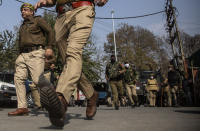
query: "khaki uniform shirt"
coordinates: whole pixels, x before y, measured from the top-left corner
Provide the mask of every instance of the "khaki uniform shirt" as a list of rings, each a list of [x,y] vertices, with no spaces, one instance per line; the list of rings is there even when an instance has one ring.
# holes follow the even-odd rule
[[[36,45],[44,45],[45,47],[46,40],[47,42],[47,46],[51,46],[50,47],[54,44],[55,37],[54,39],[54,33],[52,29],[48,23],[42,18],[39,16],[31,16],[33,17],[29,17],[29,19],[23,21],[23,23],[20,28],[19,33],[19,47],[20,49],[24,47],[30,47]],[[46,34],[47,35],[47,41],[46,39]]]
[[[153,90],[158,91],[158,84],[156,79],[148,79],[147,84],[148,91],[149,90]]]

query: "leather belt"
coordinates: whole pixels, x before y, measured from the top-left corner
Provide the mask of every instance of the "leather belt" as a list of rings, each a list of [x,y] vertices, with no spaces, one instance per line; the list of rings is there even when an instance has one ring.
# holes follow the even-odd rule
[[[76,2],[72,2],[72,7],[73,9],[83,6],[92,6],[92,2],[88,1],[80,1]]]
[[[24,47],[20,49],[20,53],[28,53],[36,50],[43,49],[44,49],[44,46],[42,45],[34,45],[36,46]]]
[[[58,5],[60,6],[56,7],[56,10],[58,14],[59,15],[71,10],[82,6],[91,6],[94,4],[90,1],[77,1],[79,2],[74,2],[63,4],[65,5]]]

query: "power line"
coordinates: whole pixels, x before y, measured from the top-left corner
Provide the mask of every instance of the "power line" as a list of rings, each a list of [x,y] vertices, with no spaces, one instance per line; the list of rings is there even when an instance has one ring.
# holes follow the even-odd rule
[[[108,29],[112,29],[111,26],[113,26],[108,23],[104,22],[100,20],[95,20],[95,22],[100,24],[106,28],[106,29],[110,28]]]
[[[148,14],[141,15],[137,16],[125,17],[117,17],[113,18],[107,17],[95,17],[95,19],[129,19],[138,18],[150,16],[159,14],[165,12],[164,10],[162,11],[160,11]],[[56,13],[56,11],[50,10],[51,9],[41,8],[42,9],[55,13]],[[16,0],[16,1],[22,3],[26,3],[20,0]]]
[[[129,19],[138,18],[150,16],[162,13],[166,12],[164,10],[162,11],[156,12],[148,14],[138,16],[126,17],[117,17],[113,18],[107,17],[95,17],[95,19]]]

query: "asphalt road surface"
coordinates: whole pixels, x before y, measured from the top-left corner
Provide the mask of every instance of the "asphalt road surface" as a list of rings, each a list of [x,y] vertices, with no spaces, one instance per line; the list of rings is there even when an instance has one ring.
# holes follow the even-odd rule
[[[56,128],[49,123],[48,115],[46,111],[35,112],[31,111],[30,116],[7,117],[7,113],[14,110],[14,108],[0,108],[0,131],[50,131],[54,130],[77,131],[200,131],[200,107],[187,107],[171,108],[158,107],[154,108],[150,107],[138,107],[134,109],[130,107],[121,107],[120,110],[114,110],[112,107],[100,106],[94,119],[95,120],[85,120],[85,107],[68,107],[67,117],[64,128],[60,129]]]

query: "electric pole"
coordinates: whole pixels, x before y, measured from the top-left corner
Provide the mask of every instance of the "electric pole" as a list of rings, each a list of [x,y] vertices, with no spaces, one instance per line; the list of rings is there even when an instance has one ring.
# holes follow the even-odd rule
[[[186,77],[188,77],[187,74],[188,76],[187,72],[187,68],[185,59],[183,50],[182,43],[180,36],[180,33],[178,29],[178,25],[176,19],[175,8],[172,3],[173,0],[166,0],[166,5],[165,9],[167,18],[167,27],[166,29],[169,34],[170,42],[172,48],[173,56],[176,57],[176,53],[174,45],[174,41],[177,40],[178,42],[179,54],[181,54],[182,63],[181,63],[184,67],[185,78]],[[178,64],[176,59],[176,63],[174,64]]]
[[[113,20],[114,16],[114,10],[111,11],[112,16],[113,30],[113,34],[114,44],[115,58],[117,62],[117,51],[116,42],[115,33],[114,22],[114,18]]]

